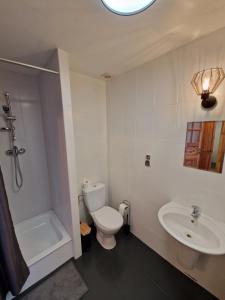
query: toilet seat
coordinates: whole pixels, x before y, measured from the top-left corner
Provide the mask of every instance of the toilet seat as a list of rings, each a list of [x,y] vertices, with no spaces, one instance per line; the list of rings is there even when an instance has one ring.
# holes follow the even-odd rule
[[[123,224],[123,219],[120,213],[116,210],[108,206],[105,206],[92,213],[92,218],[93,216],[94,221],[98,227],[103,229],[104,230],[108,231],[109,230],[116,230],[120,228]]]

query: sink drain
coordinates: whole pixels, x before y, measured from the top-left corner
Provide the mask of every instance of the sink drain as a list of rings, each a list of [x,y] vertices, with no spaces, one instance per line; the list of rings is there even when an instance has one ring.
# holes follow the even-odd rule
[[[191,238],[193,237],[189,234],[187,234],[185,235],[189,238]]]

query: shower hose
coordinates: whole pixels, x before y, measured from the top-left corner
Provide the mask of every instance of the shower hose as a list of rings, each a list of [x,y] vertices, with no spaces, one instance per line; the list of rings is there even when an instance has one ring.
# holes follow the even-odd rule
[[[17,185],[18,189],[22,189],[21,188],[23,184],[23,177],[20,165],[19,156],[18,158],[19,152],[19,151],[16,145],[15,147],[14,145],[13,150],[13,155],[14,167],[15,177],[16,187]]]

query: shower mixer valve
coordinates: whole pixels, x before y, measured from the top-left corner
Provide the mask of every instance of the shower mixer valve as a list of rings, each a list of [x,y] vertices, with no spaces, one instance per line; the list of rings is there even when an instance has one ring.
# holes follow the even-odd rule
[[[26,152],[25,148],[20,148],[20,149],[16,146],[14,146],[13,149],[10,149],[6,151],[6,153],[8,156],[12,156],[14,155],[19,156],[17,155],[24,154]]]

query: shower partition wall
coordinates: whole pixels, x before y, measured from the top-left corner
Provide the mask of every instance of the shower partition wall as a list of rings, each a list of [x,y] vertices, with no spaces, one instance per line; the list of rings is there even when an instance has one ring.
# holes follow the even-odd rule
[[[0,63],[0,92],[9,91],[12,109],[16,117],[15,123],[17,139],[17,145],[26,148],[26,154],[19,157],[23,174],[23,185],[19,192],[12,183],[14,173],[12,157],[4,155],[10,142],[8,134],[0,134],[0,160],[5,178],[5,182],[8,195],[10,208],[14,223],[19,243],[25,259],[30,269],[30,275],[23,290],[29,287],[51,272],[73,256],[77,259],[81,254],[79,227],[79,211],[75,187],[76,177],[75,171],[74,146],[71,140],[74,136],[72,131],[73,127],[69,80],[69,67],[66,53],[58,49],[50,61],[48,67],[57,71],[50,74],[39,69],[39,73],[22,74],[17,71],[2,69]],[[5,114],[2,110],[0,116],[0,127],[6,127]],[[6,299],[11,299],[13,295],[8,295]],[[1,105],[4,98],[0,97]]]

